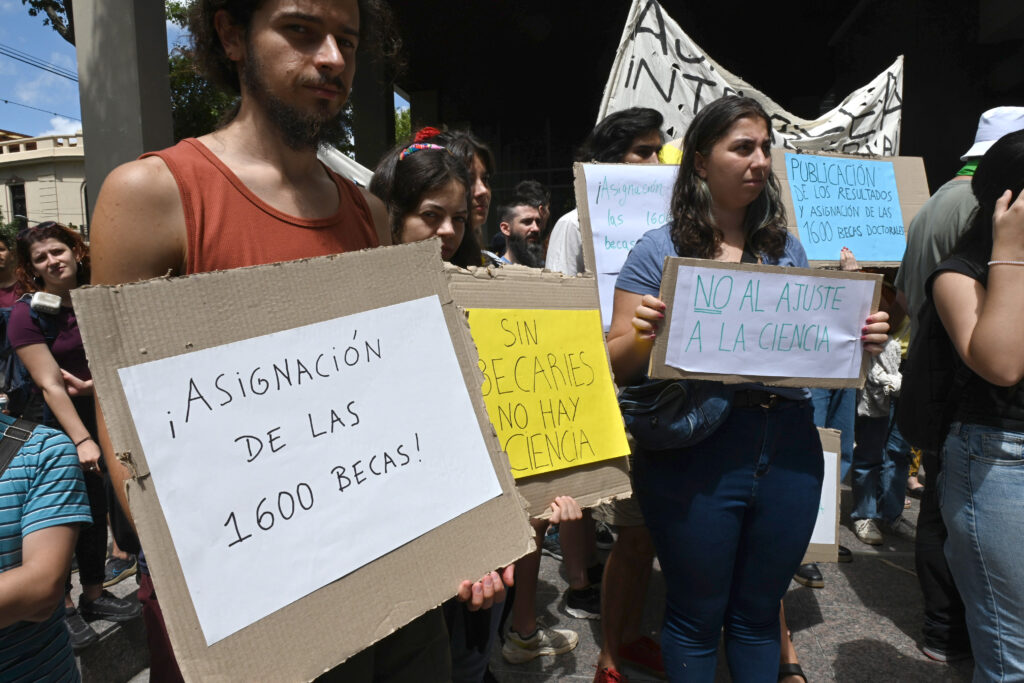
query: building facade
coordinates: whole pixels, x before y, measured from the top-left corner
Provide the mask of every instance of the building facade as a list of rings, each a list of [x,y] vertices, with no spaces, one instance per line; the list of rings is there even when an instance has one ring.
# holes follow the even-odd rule
[[[87,222],[84,146],[82,134],[71,136],[61,135],[34,137],[21,137],[8,134],[0,142],[0,222],[14,222],[23,217],[31,224],[51,220],[79,228],[85,235]]]

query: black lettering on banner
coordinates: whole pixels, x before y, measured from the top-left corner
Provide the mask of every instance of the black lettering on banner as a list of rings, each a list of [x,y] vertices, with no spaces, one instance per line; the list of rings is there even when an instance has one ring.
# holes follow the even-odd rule
[[[639,61],[634,79],[631,88],[636,90],[641,75],[641,71],[646,71],[652,83],[666,103],[671,102],[676,81],[675,76],[675,71],[670,71],[669,76],[668,92],[666,92],[647,63],[646,59],[642,58]]]
[[[783,123],[780,127],[776,127],[774,123],[772,123],[772,128],[777,130],[782,133],[787,132],[788,125],[791,123],[788,119],[776,113],[772,113],[770,116],[770,122],[779,121]]]
[[[850,117],[849,131],[848,136],[851,140],[867,137],[873,135],[876,131],[870,129],[864,133],[854,134],[854,131],[857,126],[858,122],[874,114],[874,110],[869,110],[859,115],[855,115],[840,108],[839,111],[844,114]]]
[[[700,54],[691,56],[683,54],[681,39],[677,38],[675,42],[675,55],[682,61],[689,64],[697,64],[703,62],[705,59],[705,55]]]
[[[899,93],[897,78],[891,72],[887,72],[887,75],[882,107],[882,115],[880,123],[880,127],[884,128],[885,117],[902,109],[902,99]]]
[[[631,38],[635,41],[638,35],[642,33],[649,33],[655,36],[661,44],[662,54],[668,56],[668,46],[664,20],[659,3],[654,0],[648,0],[648,2],[641,11],[637,21],[636,27]],[[657,30],[642,26],[648,13],[652,11],[654,17],[657,22]]]
[[[696,83],[695,93],[693,103],[693,109],[694,113],[698,113],[700,106],[700,99],[702,87],[706,85],[713,87],[717,85],[716,82],[702,77],[698,75],[686,74],[684,72],[683,77]]]

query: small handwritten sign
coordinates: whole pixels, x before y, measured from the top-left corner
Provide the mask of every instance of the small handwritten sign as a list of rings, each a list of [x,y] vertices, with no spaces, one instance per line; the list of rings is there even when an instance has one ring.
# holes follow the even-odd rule
[[[893,163],[888,161],[786,153],[786,171],[800,238],[810,260],[837,260],[842,247],[849,247],[860,261],[901,261],[906,244],[902,212]]]
[[[669,307],[668,334],[659,335],[652,358],[652,366],[657,372],[660,358],[670,369],[664,376],[724,376],[755,379],[772,384],[798,386],[843,386],[861,381],[863,362],[861,330],[877,296],[878,276],[856,273],[826,274],[822,271],[671,258],[666,260],[661,293]],[[822,380],[824,384],[807,381],[811,379]]]
[[[216,642],[502,493],[436,295],[121,369],[119,374],[207,645]],[[185,455],[202,454],[202,465]]]
[[[482,391],[489,414],[503,448],[508,455],[513,475],[517,478],[574,467],[623,456],[629,453],[607,361],[599,315],[596,310],[512,310],[471,308],[468,312],[471,332],[478,349],[484,381]]]
[[[631,249],[645,232],[670,222],[669,204],[679,166],[674,165],[628,164],[577,164],[575,168],[577,176],[577,204],[580,208],[581,230],[584,240],[585,261],[588,269],[597,274],[602,316],[606,330],[611,320],[614,283]]]

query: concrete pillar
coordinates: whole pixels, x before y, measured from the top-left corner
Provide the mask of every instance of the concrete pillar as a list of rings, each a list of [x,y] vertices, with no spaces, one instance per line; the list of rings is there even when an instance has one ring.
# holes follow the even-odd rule
[[[374,168],[382,156],[394,143],[394,94],[392,82],[387,77],[385,68],[374,59],[362,55],[357,67],[351,98],[353,110],[353,132],[356,160],[361,164],[370,168]]]
[[[92,0],[75,4],[75,26],[83,131],[86,148],[86,176],[89,217],[105,176],[116,166],[137,157],[142,153],[170,146],[173,140],[164,2],[125,2],[121,0]]]

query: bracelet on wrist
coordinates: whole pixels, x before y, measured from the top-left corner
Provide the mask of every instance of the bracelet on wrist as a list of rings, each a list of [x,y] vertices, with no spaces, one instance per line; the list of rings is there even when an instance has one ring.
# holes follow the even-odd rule
[[[1011,265],[1024,266],[1024,261],[1012,260],[992,260],[987,263],[988,266],[999,265]]]
[[[74,443],[74,445],[76,448],[88,441],[92,440],[92,436],[88,436]]]

